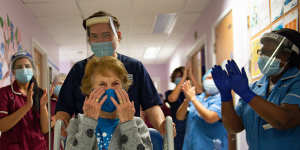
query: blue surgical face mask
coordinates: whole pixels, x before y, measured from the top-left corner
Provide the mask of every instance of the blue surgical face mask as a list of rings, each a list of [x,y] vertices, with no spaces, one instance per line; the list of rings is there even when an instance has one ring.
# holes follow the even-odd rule
[[[91,43],[91,49],[95,55],[95,56],[99,57],[108,56],[112,56],[114,52],[114,50],[113,45],[111,41],[107,42],[101,42]]]
[[[111,102],[111,97],[113,97],[119,104],[119,101],[115,92],[115,90],[111,89],[107,89],[104,94],[100,97],[100,101],[105,95],[107,95],[107,99],[106,100],[102,106],[101,110],[102,110],[106,112],[112,112],[116,110],[116,108],[112,101]]]
[[[32,78],[33,76],[33,72],[32,68],[26,68],[24,69],[16,69],[16,80],[24,84],[29,82]]]
[[[206,91],[207,94],[214,95],[218,93],[219,93],[219,92],[213,80],[211,79],[205,79],[203,82],[203,86],[205,91]]]
[[[258,62],[258,66],[260,70],[264,75],[269,76],[273,75],[277,75],[281,73],[283,71],[284,67],[280,67],[280,61],[281,63],[280,59],[276,58],[275,59],[273,62],[274,63],[269,64],[269,65],[265,67],[265,65],[266,65],[268,61],[271,58],[263,55],[259,57]],[[265,68],[264,70],[264,66]]]
[[[60,92],[62,86],[60,85],[56,85],[54,89],[54,94],[57,98],[59,96],[59,92]]]
[[[176,85],[178,85],[182,79],[182,77],[176,77],[174,82],[175,82]]]

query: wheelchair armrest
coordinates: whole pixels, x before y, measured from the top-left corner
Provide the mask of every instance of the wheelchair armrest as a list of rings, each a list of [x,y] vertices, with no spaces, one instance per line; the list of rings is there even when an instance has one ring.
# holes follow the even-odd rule
[[[164,150],[174,150],[174,142],[173,127],[173,122],[171,117],[169,116],[166,117],[166,122],[165,126],[166,130],[166,136],[164,136]]]
[[[57,120],[55,124],[54,131],[54,137],[53,146],[53,150],[60,150],[60,146],[61,134],[61,129],[64,125],[65,127],[63,120]]]

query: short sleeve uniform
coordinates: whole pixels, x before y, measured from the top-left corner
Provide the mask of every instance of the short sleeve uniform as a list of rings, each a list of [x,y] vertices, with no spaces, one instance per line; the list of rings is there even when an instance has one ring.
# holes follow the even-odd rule
[[[31,108],[26,114],[16,125],[6,132],[2,132],[0,139],[0,148],[7,150],[35,150],[48,149],[46,143],[45,137],[41,131],[40,122],[40,112],[36,112]],[[15,112],[25,105],[27,100],[27,97],[23,95],[19,92],[19,88],[16,82],[11,85],[9,85],[0,89],[0,118],[3,118]]]
[[[221,120],[211,124],[212,123],[207,123],[201,116],[198,112],[194,105],[190,101],[189,108],[189,113],[187,114],[186,131],[184,139],[183,150],[228,150],[227,133],[225,129]],[[217,113],[219,118],[221,119],[222,118],[221,111],[221,99],[219,94],[205,98],[205,93],[202,93],[196,97],[199,102],[206,108]]]
[[[293,128],[285,130],[280,130],[273,128],[264,128],[263,126],[269,124],[263,119],[246,103],[242,100],[240,100],[236,108],[236,112],[241,118],[246,131],[246,136],[248,145],[250,150],[263,150],[267,149],[278,150],[287,149],[292,150],[296,150],[300,149],[300,141],[299,143],[300,136],[300,126]],[[267,101],[279,106],[282,104],[294,104],[300,106],[300,71],[296,68],[291,68],[280,78],[269,93],[269,95],[267,92],[269,81],[266,76],[263,77],[258,81],[253,84],[251,88],[256,94],[262,97],[267,100]]]

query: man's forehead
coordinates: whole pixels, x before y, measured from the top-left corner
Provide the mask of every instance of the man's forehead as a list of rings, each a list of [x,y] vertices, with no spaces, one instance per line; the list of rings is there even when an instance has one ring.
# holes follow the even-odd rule
[[[98,23],[100,24],[95,24],[91,26],[90,27],[90,32],[93,33],[98,33],[101,32],[99,33],[106,32],[112,32],[112,30],[110,26],[110,24],[106,23]]]

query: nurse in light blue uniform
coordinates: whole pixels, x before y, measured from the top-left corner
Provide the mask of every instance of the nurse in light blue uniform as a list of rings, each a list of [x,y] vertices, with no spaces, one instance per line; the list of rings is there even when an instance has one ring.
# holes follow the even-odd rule
[[[221,99],[218,90],[214,84],[211,74],[211,69],[203,77],[203,85],[205,92],[199,95],[195,96],[195,89],[191,87],[190,83],[189,81],[185,82],[183,88],[186,98],[183,103],[178,110],[176,115],[177,119],[181,120],[186,119],[186,130],[183,147],[183,150],[228,150],[227,134],[221,120],[222,119],[221,110]]]
[[[238,67],[234,61],[228,61],[226,68],[227,72],[223,71],[220,66],[215,66],[212,72],[213,78],[221,94],[222,99],[223,119],[224,125],[228,132],[237,133],[245,129],[247,141],[250,150],[281,150],[285,149],[292,150],[299,150],[300,148],[300,88],[300,72],[298,68],[300,64],[300,57],[299,52],[300,42],[300,33],[296,31],[288,29],[279,30],[264,34],[261,39],[262,47],[258,52],[260,56],[258,62],[259,68],[264,75],[259,81],[255,82],[252,86],[248,87],[248,80],[244,68],[240,71]],[[235,111],[234,111],[231,94],[231,88],[241,97]]]

